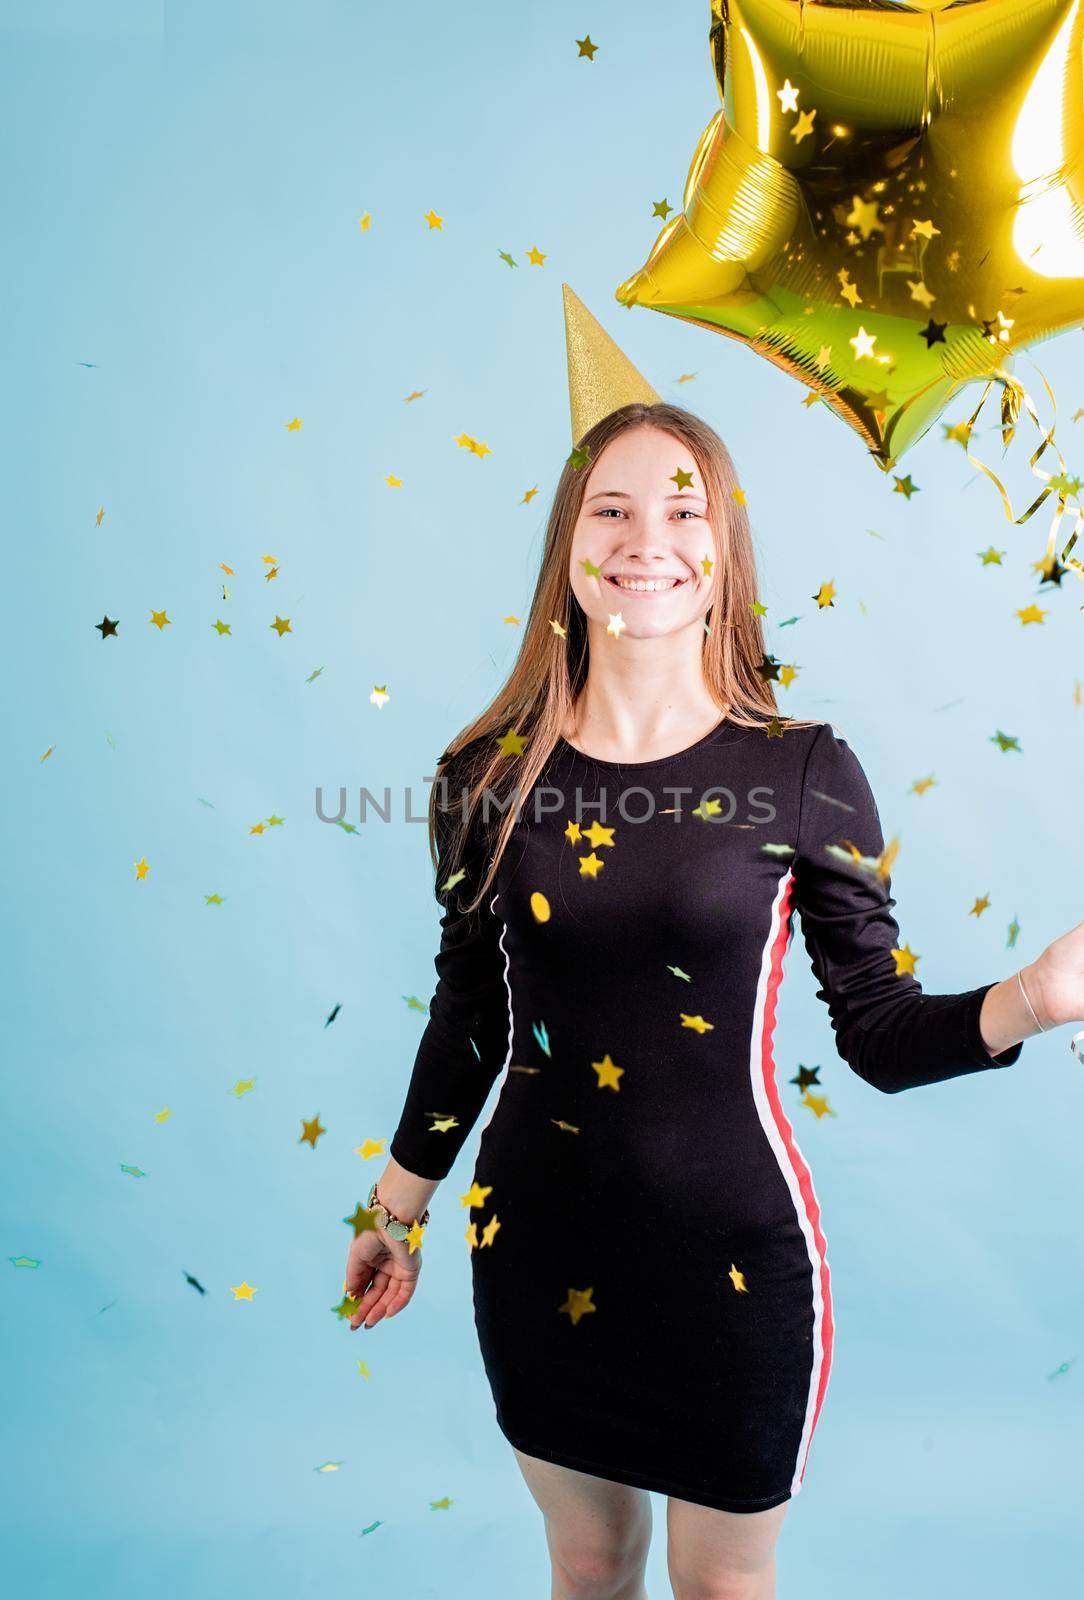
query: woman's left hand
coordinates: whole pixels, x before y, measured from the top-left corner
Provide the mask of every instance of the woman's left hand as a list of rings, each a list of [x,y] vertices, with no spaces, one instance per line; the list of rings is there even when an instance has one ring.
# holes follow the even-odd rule
[[[1067,1022],[1084,1021],[1084,922],[1080,922],[1047,946],[1036,960],[1024,968],[1021,975],[1028,996],[1045,1030]]]

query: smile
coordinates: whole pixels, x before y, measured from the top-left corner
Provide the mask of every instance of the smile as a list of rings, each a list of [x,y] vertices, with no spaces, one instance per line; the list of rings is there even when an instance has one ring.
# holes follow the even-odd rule
[[[672,577],[653,579],[615,577],[607,574],[605,580],[625,593],[659,593],[670,592],[682,586],[687,579]]]

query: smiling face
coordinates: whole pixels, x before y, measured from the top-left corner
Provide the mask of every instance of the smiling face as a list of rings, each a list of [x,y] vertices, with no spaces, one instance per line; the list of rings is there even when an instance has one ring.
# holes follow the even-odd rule
[[[701,476],[695,459],[680,438],[652,426],[628,428],[611,441],[593,464],[573,534],[569,574],[573,591],[587,617],[605,630],[614,614],[620,612],[625,626],[620,637],[658,637],[700,623],[712,600],[716,548]],[[585,560],[602,572],[600,577],[586,575]]]

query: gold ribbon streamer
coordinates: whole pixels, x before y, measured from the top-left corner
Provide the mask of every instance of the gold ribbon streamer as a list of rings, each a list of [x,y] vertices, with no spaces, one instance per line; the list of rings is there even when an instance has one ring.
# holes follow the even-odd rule
[[[998,475],[965,445],[967,461],[986,475],[998,490],[1007,519],[1017,525],[1026,523],[1053,490],[1050,480],[1056,475],[1038,468],[1036,464],[1049,445],[1054,447],[1062,479],[1067,477],[1066,463],[1055,438],[1057,404],[1054,392],[1044,373],[1036,366],[1053,411],[1053,420],[1045,434],[1033,400],[1025,386],[1003,369],[999,369],[986,383],[978,404],[967,422],[968,439],[995,382],[1002,383],[1002,436],[1006,449],[1014,437],[1021,406],[1026,410],[1042,439],[1029,458],[1028,465],[1034,476],[1044,481],[1044,487],[1028,508],[1018,516],[1014,516],[1011,499]],[[1084,563],[1070,555],[1084,521],[1084,509],[1074,509],[1074,529],[1058,559],[1084,582]],[[1048,535],[1045,561],[1050,563],[1054,556],[1057,531],[1066,508],[1066,492],[1058,491],[1057,504]]]

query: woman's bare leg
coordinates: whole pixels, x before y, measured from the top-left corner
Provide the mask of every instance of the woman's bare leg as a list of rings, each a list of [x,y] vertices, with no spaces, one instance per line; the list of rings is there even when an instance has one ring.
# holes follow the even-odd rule
[[[651,1503],[648,1492],[532,1457],[512,1447],[531,1494],[543,1515],[552,1568],[551,1600],[647,1600],[644,1578],[652,1527]]]
[[[789,1501],[768,1510],[748,1513],[732,1513],[669,1497],[667,1503],[668,1568],[675,1600],[775,1600],[775,1545]]]

